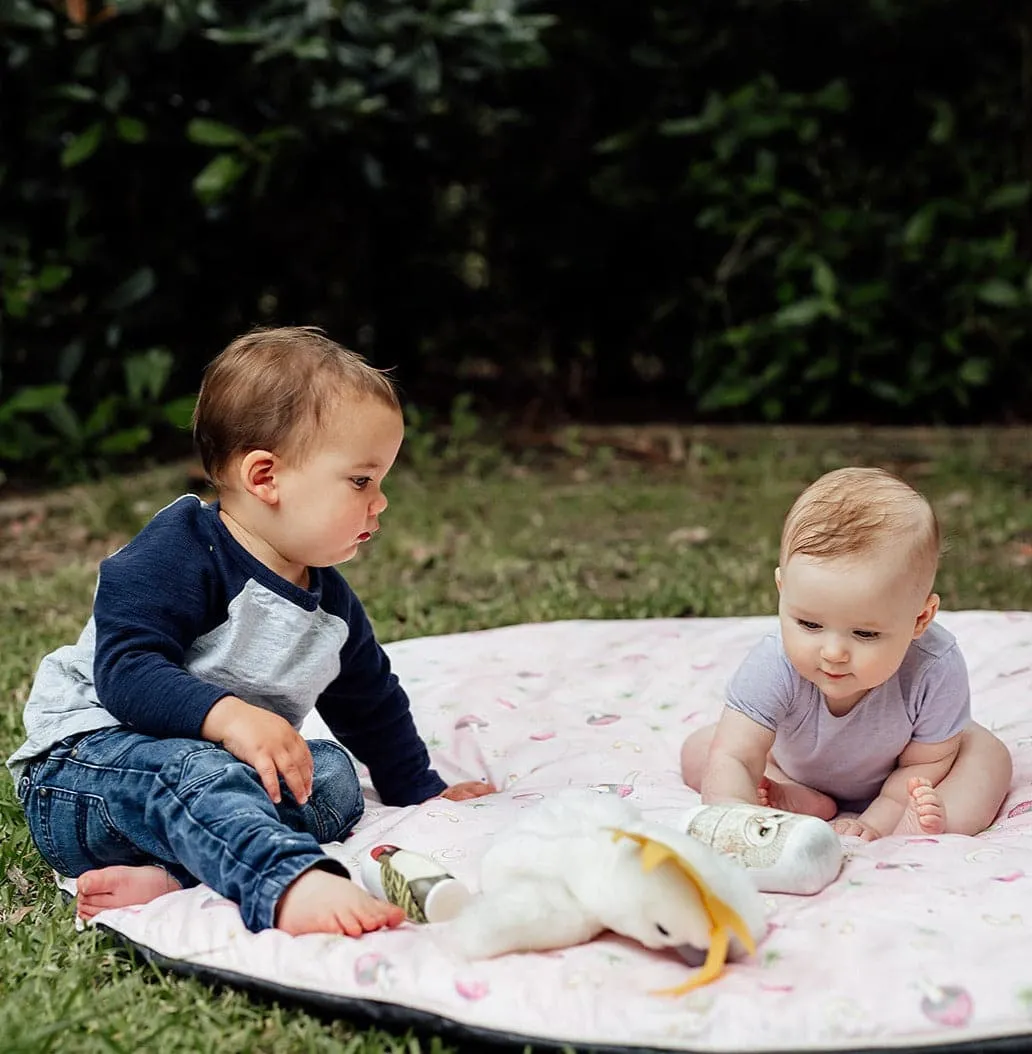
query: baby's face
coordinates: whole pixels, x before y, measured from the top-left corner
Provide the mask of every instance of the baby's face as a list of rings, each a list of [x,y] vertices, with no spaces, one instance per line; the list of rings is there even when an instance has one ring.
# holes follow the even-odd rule
[[[786,653],[799,674],[816,685],[830,702],[849,708],[869,690],[885,682],[897,671],[912,640],[923,632],[936,609],[937,597],[922,598],[913,588],[906,569],[890,554],[878,557],[819,558],[795,554],[779,572],[779,614]]]
[[[310,450],[299,464],[284,463],[278,473],[280,510],[284,514],[277,526],[277,537],[270,540],[281,555],[302,566],[325,567],[351,560],[361,544],[379,530],[379,517],[388,504],[382,488],[384,479],[396,459],[404,434],[401,414],[372,397],[343,404],[327,416]]]

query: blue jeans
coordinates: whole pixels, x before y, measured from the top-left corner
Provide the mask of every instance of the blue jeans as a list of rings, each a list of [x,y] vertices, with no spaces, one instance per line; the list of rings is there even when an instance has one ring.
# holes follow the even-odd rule
[[[346,869],[323,852],[319,843],[342,840],[362,816],[364,804],[360,784],[349,756],[339,745],[325,740],[309,741],[315,768],[312,792],[307,804],[300,807],[281,781],[282,801],[274,805],[253,768],[212,742],[188,739],[159,739],[117,727],[67,739],[30,765],[17,787],[33,841],[49,865],[70,878],[97,867],[159,863],[186,886],[200,881],[238,904],[246,927],[254,932],[274,926],[276,905],[287,887],[302,873],[317,865],[347,875]]]

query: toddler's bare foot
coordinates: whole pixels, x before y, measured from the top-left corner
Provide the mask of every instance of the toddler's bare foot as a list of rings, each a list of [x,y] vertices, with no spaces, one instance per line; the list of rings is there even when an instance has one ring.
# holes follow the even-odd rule
[[[794,783],[779,783],[764,776],[760,781],[757,788],[757,800],[761,806],[804,815],[809,815],[828,820],[836,815],[837,806],[832,798],[816,790]]]
[[[80,917],[90,919],[102,910],[144,904],[164,894],[181,889],[180,883],[161,867],[154,865],[139,866],[113,866],[85,872],[77,878],[77,912]]]
[[[366,932],[399,925],[405,918],[403,909],[371,896],[348,878],[320,868],[313,868],[297,878],[280,898],[277,908],[275,927],[293,935],[312,933],[329,933],[357,937]]]
[[[937,835],[945,832],[946,826],[945,806],[939,793],[926,777],[912,777],[907,781],[908,800],[903,816],[893,831],[894,835]]]
[[[841,836],[848,836],[857,837],[864,841],[871,841],[882,837],[881,833],[858,818],[851,817],[836,819],[831,825],[833,830]]]

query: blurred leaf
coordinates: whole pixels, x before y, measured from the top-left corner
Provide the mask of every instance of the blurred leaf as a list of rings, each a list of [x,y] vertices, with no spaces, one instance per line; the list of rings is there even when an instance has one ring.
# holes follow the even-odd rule
[[[156,401],[165,387],[172,370],[173,356],[167,349],[154,347],[125,359],[124,368],[128,396],[131,403],[138,403],[146,399]]]
[[[784,307],[777,311],[773,318],[774,325],[782,328],[807,326],[826,313],[826,304],[822,298],[814,297],[799,300]]]
[[[46,411],[64,402],[67,396],[68,390],[66,385],[45,385],[22,388],[15,392],[13,396],[0,405],[0,419],[7,420],[18,414]]]
[[[133,143],[142,143],[148,138],[147,126],[138,119],[120,115],[116,120],[116,132],[119,138],[126,142]]]
[[[1032,184],[1026,183],[1017,183],[1004,186],[989,195],[984,202],[986,210],[1006,209],[1017,208],[1025,205],[1029,200]]]
[[[972,358],[964,361],[961,366],[958,375],[962,382],[969,386],[984,386],[988,381],[991,374],[991,363],[985,358]]]
[[[190,141],[201,145],[222,147],[227,146],[237,146],[247,143],[247,137],[240,131],[226,124],[213,120],[202,118],[193,118],[187,126],[187,136]]]
[[[60,159],[61,166],[66,169],[71,168],[85,161],[95,153],[103,139],[103,124],[97,121],[68,142],[62,152]]]
[[[117,432],[103,438],[97,443],[97,449],[101,454],[114,455],[134,453],[143,447],[150,441],[152,434],[150,429],[144,426],[138,426]]]
[[[813,264],[813,285],[817,292],[824,298],[828,300],[834,300],[838,287],[838,283],[834,273],[826,261],[817,256]]]
[[[999,307],[1012,307],[1021,303],[1022,296],[1019,290],[1009,282],[1001,278],[992,278],[980,285],[976,291],[978,298],[988,304]]]
[[[163,415],[168,422],[176,428],[185,429],[191,427],[193,414],[196,403],[196,395],[190,395],[166,403],[162,409]]]
[[[929,239],[932,233],[936,217],[936,207],[934,203],[928,203],[917,210],[908,221],[903,231],[903,243],[909,246],[917,246],[925,244]]]
[[[72,273],[71,268],[65,265],[48,264],[40,270],[37,280],[38,287],[45,292],[51,292],[59,288],[65,283]]]
[[[148,297],[154,290],[156,283],[156,277],[152,268],[146,266],[140,268],[134,272],[115,288],[102,302],[101,306],[108,311],[120,311]]]
[[[212,159],[193,180],[193,189],[198,198],[206,205],[216,201],[228,192],[239,180],[247,170],[247,163],[234,154],[222,153]]]

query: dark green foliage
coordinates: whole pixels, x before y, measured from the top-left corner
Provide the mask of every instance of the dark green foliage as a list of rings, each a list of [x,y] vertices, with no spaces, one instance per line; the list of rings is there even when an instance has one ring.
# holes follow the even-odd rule
[[[396,365],[410,396],[444,406],[463,387],[511,401],[533,396],[561,412],[631,416],[644,398],[650,412],[722,419],[983,420],[1030,414],[1032,387],[1025,349],[1032,326],[1032,6],[968,0],[789,0],[711,0],[616,4],[591,0],[254,0],[123,0],[116,5],[0,0],[0,259],[4,320],[0,398],[0,460],[82,467],[149,442],[182,421],[201,366],[229,337],[259,322],[319,323],[382,365]]]

